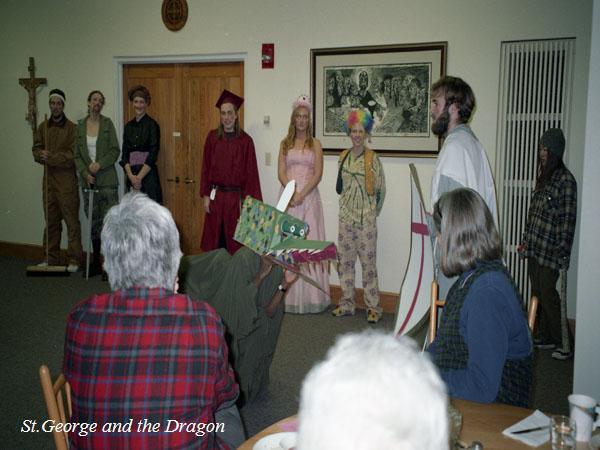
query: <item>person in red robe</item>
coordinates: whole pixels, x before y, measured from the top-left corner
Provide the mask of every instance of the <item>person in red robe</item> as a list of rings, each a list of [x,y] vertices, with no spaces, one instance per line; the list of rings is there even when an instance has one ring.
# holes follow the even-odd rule
[[[220,124],[218,128],[209,132],[205,143],[201,178],[200,193],[204,200],[205,218],[201,246],[203,252],[225,247],[232,256],[242,245],[232,240],[239,217],[242,200],[248,195],[262,201],[262,196],[253,139],[239,127],[238,112],[244,99],[225,89],[215,105],[220,111]]]

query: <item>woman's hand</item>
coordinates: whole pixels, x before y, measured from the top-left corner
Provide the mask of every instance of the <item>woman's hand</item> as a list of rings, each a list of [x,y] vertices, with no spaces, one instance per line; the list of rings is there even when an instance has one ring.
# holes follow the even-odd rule
[[[135,190],[140,190],[142,185],[142,181],[141,180],[138,176],[131,174],[133,175],[128,176],[130,182],[132,186]]]
[[[296,191],[293,196],[290,203],[292,207],[293,206],[298,206],[302,204],[305,198],[305,196],[301,193],[302,192]]]
[[[96,175],[96,174],[100,169],[100,164],[97,162],[93,162],[88,166],[88,170],[92,175]]]
[[[210,213],[210,200],[209,196],[204,196],[203,198],[203,202],[204,208],[206,213]]]
[[[96,181],[95,177],[93,175],[89,174],[86,176],[86,180],[89,185],[94,185]]]

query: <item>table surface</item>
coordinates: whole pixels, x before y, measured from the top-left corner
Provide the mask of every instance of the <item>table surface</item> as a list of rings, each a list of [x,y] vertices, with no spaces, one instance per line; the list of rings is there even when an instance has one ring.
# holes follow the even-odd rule
[[[502,435],[503,430],[530,415],[533,410],[500,404],[481,404],[457,399],[453,399],[452,403],[462,414],[463,420],[460,439],[468,444],[476,440],[481,442],[485,450],[530,450],[534,448]],[[242,444],[238,450],[251,450],[256,442],[265,436],[284,431],[290,431],[289,426],[282,428],[282,424],[294,420],[296,416],[290,416],[268,427]],[[590,448],[587,443],[577,443],[577,450],[586,450]],[[546,450],[551,449],[550,442],[535,448],[537,450]]]

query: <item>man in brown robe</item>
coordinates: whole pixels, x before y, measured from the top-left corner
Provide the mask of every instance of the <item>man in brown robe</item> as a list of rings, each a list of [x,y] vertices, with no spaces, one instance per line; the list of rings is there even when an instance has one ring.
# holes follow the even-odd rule
[[[76,272],[79,268],[79,264],[82,252],[81,241],[81,232],[79,218],[79,199],[77,179],[74,160],[75,126],[64,114],[65,96],[64,92],[59,89],[53,89],[49,94],[49,104],[52,116],[38,127],[32,149],[34,160],[45,167],[42,190],[46,223],[43,240],[45,259],[40,265],[60,265],[60,245],[62,229],[62,220],[66,222],[68,237],[68,272]]]

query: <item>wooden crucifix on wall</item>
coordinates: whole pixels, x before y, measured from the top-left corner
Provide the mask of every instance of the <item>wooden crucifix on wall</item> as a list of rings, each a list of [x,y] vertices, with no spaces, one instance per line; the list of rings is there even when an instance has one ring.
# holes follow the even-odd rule
[[[46,78],[35,78],[35,63],[33,57],[29,57],[29,63],[28,70],[30,75],[29,78],[19,78],[19,84],[22,85],[28,92],[28,111],[25,119],[30,122],[34,140],[35,140],[35,136],[37,124],[37,105],[36,96],[37,88],[41,85],[45,85],[47,82]]]

